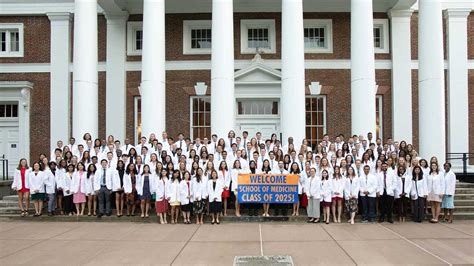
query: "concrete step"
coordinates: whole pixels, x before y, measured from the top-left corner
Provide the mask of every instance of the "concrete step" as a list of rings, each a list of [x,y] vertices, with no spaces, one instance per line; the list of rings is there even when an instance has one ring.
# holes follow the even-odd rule
[[[474,188],[474,183],[461,182],[457,182],[456,184],[456,188]]]
[[[463,199],[461,200],[456,200],[455,203],[456,209],[459,206],[474,206],[474,199]]]
[[[466,213],[473,213],[474,215],[474,206],[464,206],[460,205],[456,206],[455,204],[455,212]]]
[[[454,197],[454,202],[456,203],[457,200],[467,200],[474,199],[474,193],[470,194],[456,194]]]
[[[11,201],[18,202],[18,195],[7,195],[9,196],[4,196],[3,199],[3,201]]]
[[[0,200],[0,208],[5,207],[18,207],[18,202],[16,201],[6,201]],[[34,205],[31,201],[30,206],[30,208],[34,208]]]
[[[474,188],[469,188],[463,187],[461,188],[456,188],[455,193],[456,194],[474,194]]]

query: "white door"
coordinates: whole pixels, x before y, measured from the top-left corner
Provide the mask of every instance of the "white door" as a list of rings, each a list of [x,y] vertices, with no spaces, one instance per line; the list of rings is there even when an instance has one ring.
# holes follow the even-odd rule
[[[4,158],[8,159],[8,175],[13,176],[15,168],[16,168],[19,161],[19,127],[18,122],[4,122],[0,120],[0,157],[4,157]],[[0,175],[3,174],[2,169],[4,162],[0,161]]]
[[[240,126],[241,132],[246,131],[248,132],[250,137],[254,137],[257,132],[261,132],[262,134],[262,138],[263,140],[270,139],[271,135],[275,132],[277,134],[277,138],[279,138],[278,126],[276,122],[272,122],[274,123],[261,123],[257,124],[253,123],[244,123],[240,124]]]

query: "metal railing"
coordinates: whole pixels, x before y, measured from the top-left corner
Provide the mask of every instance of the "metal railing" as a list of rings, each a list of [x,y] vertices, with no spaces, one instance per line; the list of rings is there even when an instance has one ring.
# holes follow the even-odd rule
[[[5,155],[2,155],[2,157],[0,157],[0,161],[2,165],[2,180],[8,180],[9,171],[8,166],[9,168],[9,163],[7,157],[6,159]]]
[[[464,177],[468,175],[473,175],[474,173],[474,172],[469,172],[468,169],[469,161],[470,159],[474,159],[474,153],[447,153],[446,156],[447,161],[450,162],[455,161],[462,160],[462,174]]]

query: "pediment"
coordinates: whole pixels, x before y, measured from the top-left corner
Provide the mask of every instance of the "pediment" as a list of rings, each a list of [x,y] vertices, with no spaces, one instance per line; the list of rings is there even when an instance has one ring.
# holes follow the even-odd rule
[[[281,71],[277,70],[266,65],[263,59],[257,54],[250,64],[246,67],[236,72],[234,76],[235,83],[270,83],[281,82]]]

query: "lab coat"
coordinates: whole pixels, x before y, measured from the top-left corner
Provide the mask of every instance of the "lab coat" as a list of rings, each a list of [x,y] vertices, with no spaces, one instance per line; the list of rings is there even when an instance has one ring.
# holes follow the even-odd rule
[[[326,202],[331,202],[332,200],[332,184],[331,180],[322,180],[321,183],[321,198]]]
[[[166,197],[170,203],[177,202],[175,201],[180,201],[180,184],[178,180],[173,181],[170,179],[168,183],[168,189],[167,187]]]
[[[97,170],[95,174],[90,176],[91,177],[87,177],[87,172],[85,172],[83,178],[85,178],[85,194],[88,196],[93,195],[97,189],[97,186],[95,185],[96,179],[100,178],[100,175],[98,175]]]
[[[192,203],[191,180],[190,182],[189,180],[189,187],[186,180],[182,180],[179,185],[180,191],[180,201],[182,205],[186,205],[187,204]]]
[[[386,171],[386,189],[387,195],[391,196],[395,196],[395,191],[397,187],[397,181],[396,177],[393,172]],[[382,196],[384,192],[384,173],[382,170],[381,172],[377,174],[378,183],[378,191]]]
[[[165,179],[161,179],[157,176],[155,179],[155,186],[154,184],[156,196],[156,201],[163,201],[166,195],[166,189],[168,185],[169,180],[167,178]]]
[[[213,187],[213,180],[209,180],[207,184],[207,188],[209,200],[209,202],[222,202],[222,193],[224,189],[224,185],[222,180],[217,178],[215,190]]]
[[[83,175],[81,180],[80,175],[78,171],[75,171],[72,177],[71,188],[72,189],[70,189],[72,193],[76,193],[80,192],[82,193],[86,193],[86,188],[85,179],[87,179],[86,174],[87,176],[87,174],[84,170]],[[80,191],[79,189],[80,187]]]
[[[144,194],[143,187],[144,189],[144,180],[145,176],[143,175],[138,175],[136,185],[137,194],[141,196],[142,195]],[[149,175],[148,173],[149,181],[149,190],[150,194],[152,194],[154,193],[156,181],[155,182],[156,175],[150,173]]]
[[[15,190],[19,190],[23,187],[21,175],[21,171],[16,169],[15,171],[13,180],[11,188]],[[29,174],[31,170],[31,167],[30,169],[26,169],[25,174],[25,188],[29,189]]]
[[[56,189],[56,178],[55,176],[50,169],[46,169],[48,170],[44,171],[46,177],[45,179],[46,193],[49,194],[54,194]]]
[[[321,197],[321,179],[317,176],[311,177],[311,176],[307,178],[305,184],[305,192],[308,198],[320,199]]]
[[[344,189],[345,183],[343,178],[335,179],[337,178],[331,178],[330,180],[332,184],[332,197],[338,197],[343,198]],[[335,194],[336,192],[340,194]]]
[[[433,172],[432,174],[428,174],[427,179],[427,187],[428,193],[433,193],[438,195],[446,193],[445,192],[445,181],[443,177],[443,173],[440,172],[437,174]]]
[[[412,180],[412,185],[410,195],[411,195],[411,199],[414,200],[418,199],[420,197],[426,197],[428,193],[427,186],[426,188],[426,183],[427,183],[425,178],[421,179],[423,180],[417,180],[419,181]]]
[[[351,196],[352,197],[358,198],[359,193],[360,189],[360,182],[358,177],[356,176],[352,178],[352,183],[350,179],[351,178],[346,178],[344,184],[344,196],[346,200],[349,200]]]
[[[126,174],[125,172],[123,179],[123,184],[124,192],[127,193],[127,194],[132,192],[132,183],[130,174]]]
[[[232,188],[232,193],[233,191],[235,195],[236,194],[238,190],[238,178],[239,174],[245,174],[249,172],[245,169],[233,169],[231,170]]]
[[[229,171],[225,171],[217,170],[218,175],[218,179],[221,180],[223,185],[229,189],[231,180],[232,180],[231,176]]]
[[[203,177],[199,183],[196,178],[193,178],[191,185],[191,191],[193,200],[200,201],[198,200],[206,199],[208,195],[207,186],[207,182]]]
[[[112,190],[113,188],[113,172],[116,170],[113,168],[107,168],[106,171],[106,180],[105,184],[108,190]],[[104,168],[100,167],[102,168],[98,168],[96,172],[96,177],[94,180],[94,186],[95,190],[100,190],[101,186],[102,177]]]
[[[445,189],[445,193],[443,194],[453,196],[455,195],[456,181],[456,176],[453,171],[450,170],[449,172],[445,173],[444,172]]]
[[[30,190],[30,194],[43,193],[45,193],[45,182],[47,177],[45,173],[42,171],[40,171],[36,174],[36,176],[34,171],[30,171],[28,175],[28,181]],[[38,190],[38,192],[35,192],[35,190]]]
[[[112,189],[114,192],[118,191],[124,187],[120,187],[121,184],[120,179],[119,173],[118,170],[114,169],[111,170],[112,182]],[[125,179],[125,172],[124,175],[123,179]],[[124,183],[123,185],[125,186]]]
[[[57,187],[63,191],[63,196],[68,196],[73,194],[73,192],[71,190],[72,175],[69,174],[69,173],[65,173],[60,175],[57,181]],[[67,192],[68,190],[69,192],[69,193]]]
[[[405,184],[403,187],[402,177],[397,176],[397,187],[395,193],[395,198],[400,198],[400,194],[402,193],[404,187],[404,192],[406,193],[405,197],[410,198],[410,194],[412,185],[412,176],[406,173],[402,176],[405,178]]]
[[[360,190],[360,196],[365,196],[364,192],[367,191],[369,192],[368,196],[371,197],[376,197],[376,195],[378,188],[378,184],[377,179],[374,175],[370,173],[366,175],[362,172],[360,178],[359,176]]]

